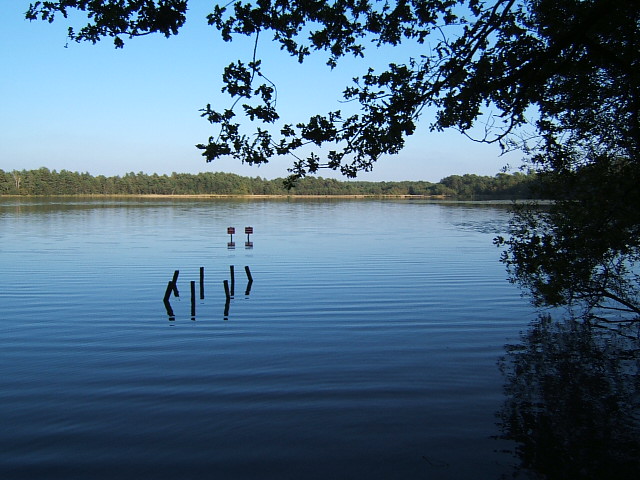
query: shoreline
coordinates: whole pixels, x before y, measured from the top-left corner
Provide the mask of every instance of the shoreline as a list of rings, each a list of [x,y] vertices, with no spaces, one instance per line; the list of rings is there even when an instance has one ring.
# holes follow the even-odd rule
[[[58,195],[0,195],[0,199],[55,199],[59,200],[102,199],[177,200],[280,200],[392,200],[423,200],[441,203],[500,205],[507,205],[529,203],[540,205],[547,205],[554,202],[550,200],[523,198],[501,198],[481,197],[469,198],[444,195],[420,195],[398,194],[392,195],[370,194],[334,195],[256,194],[94,194]]]
[[[417,198],[436,199],[443,200],[452,197],[444,195],[413,195],[405,194],[385,195],[373,194],[333,195],[329,194],[323,195],[291,194],[75,194],[29,195],[1,194],[0,198],[237,198],[260,199],[310,198],[339,198],[343,199],[352,198]]]

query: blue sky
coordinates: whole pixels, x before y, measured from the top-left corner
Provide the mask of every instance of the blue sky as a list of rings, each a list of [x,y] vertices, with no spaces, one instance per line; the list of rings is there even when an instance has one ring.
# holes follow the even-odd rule
[[[128,172],[165,173],[231,172],[254,177],[273,178],[286,176],[293,159],[284,157],[261,167],[251,167],[230,159],[207,163],[194,145],[203,142],[217,131],[199,116],[199,110],[209,103],[215,108],[229,107],[232,102],[220,92],[222,68],[236,59],[250,60],[253,48],[252,40],[240,39],[225,44],[215,29],[206,25],[207,2],[190,2],[191,11],[185,27],[177,37],[148,36],[125,41],[125,48],[116,50],[108,39],[94,45],[87,43],[68,43],[66,35],[68,25],[63,18],[51,24],[23,20],[29,1],[3,0],[0,4],[0,53],[2,64],[0,80],[0,170],[45,168],[86,172],[96,175],[123,175]],[[456,132],[430,133],[428,113],[400,155],[381,159],[370,173],[362,174],[358,179],[375,181],[424,180],[435,182],[448,175],[470,173],[494,176],[507,163],[514,171],[521,163],[521,153],[500,156],[499,146],[475,143]],[[361,61],[347,60],[332,72],[324,63],[325,58],[314,58],[302,66],[270,43],[265,35],[259,47],[264,73],[277,85],[279,109],[289,123],[306,120],[309,115],[340,108],[341,93],[353,77],[365,72],[368,66],[385,65],[398,50],[369,50],[370,56]],[[337,173],[322,170],[320,176],[340,178]]]

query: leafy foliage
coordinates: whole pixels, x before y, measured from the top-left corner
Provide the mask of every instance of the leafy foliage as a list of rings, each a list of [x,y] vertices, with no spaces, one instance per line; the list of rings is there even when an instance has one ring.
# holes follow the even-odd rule
[[[422,53],[416,58],[399,58],[380,73],[369,68],[344,89],[344,101],[359,103],[358,113],[346,116],[340,109],[314,115],[305,122],[280,122],[274,86],[263,74],[259,58],[231,63],[223,73],[224,90],[235,102],[232,108],[220,111],[208,105],[202,111],[203,117],[220,128],[218,134],[199,146],[208,162],[227,154],[249,164],[263,164],[276,155],[291,155],[295,161],[291,169],[294,179],[327,167],[351,177],[371,169],[380,156],[398,153],[414,130],[423,110],[429,106],[438,109],[434,129],[453,127],[470,134],[479,121],[484,126],[480,141],[499,142],[505,149],[519,141],[513,135],[535,115],[541,150],[535,160],[556,169],[585,159],[584,145],[609,152],[638,137],[638,4],[632,0],[611,3],[604,0],[545,0],[527,1],[503,0],[404,0],[390,1],[346,0],[320,1],[262,0],[250,2],[236,1],[214,6],[207,20],[229,42],[237,35],[254,37],[256,42],[267,35],[300,63],[311,55],[325,54],[330,68],[346,56],[363,57],[383,45],[412,44]],[[71,9],[87,13],[88,25],[68,33],[73,40],[97,42],[101,37],[112,37],[118,48],[129,38],[154,32],[169,36],[178,32],[187,14],[187,0],[111,0],[98,2],[89,0],[58,0],[32,3],[26,18],[53,21],[58,14],[66,17]],[[566,134],[577,144],[566,151],[557,141]],[[245,126],[258,122],[251,134]],[[302,155],[313,145],[319,149]]]
[[[30,20],[42,20],[51,23],[59,16],[67,18],[70,11],[77,10],[87,14],[88,23],[77,31],[73,27],[69,27],[69,38],[78,41],[88,41],[95,43],[106,37],[113,37],[116,48],[121,48],[125,45],[122,36],[135,37],[155,33],[160,33],[167,37],[177,34],[186,21],[187,0],[134,0],[128,1],[110,0],[106,1],[86,0],[62,0],[60,1],[38,1],[31,3],[25,17]]]
[[[532,19],[539,36],[557,54],[551,68],[553,72],[536,104],[538,110],[537,129],[539,135],[522,144],[534,166],[544,174],[547,191],[540,196],[558,200],[546,210],[521,208],[513,219],[510,239],[497,238],[497,243],[508,247],[502,259],[510,270],[512,280],[519,283],[532,293],[537,305],[567,305],[581,308],[586,317],[608,321],[640,321],[639,233],[640,227],[638,184],[640,177],[640,78],[637,73],[640,62],[640,8],[636,2],[532,2]]]

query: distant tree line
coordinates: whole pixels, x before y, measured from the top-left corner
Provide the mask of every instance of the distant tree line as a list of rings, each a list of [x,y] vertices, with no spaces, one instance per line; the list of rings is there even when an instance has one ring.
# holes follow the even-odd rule
[[[269,180],[258,177],[245,177],[230,173],[208,172],[195,174],[175,173],[168,175],[137,173],[130,172],[122,176],[93,176],[88,173],[81,173],[64,170],[58,171],[43,167],[38,169],[6,172],[0,169],[0,195],[196,195],[201,194],[208,195],[410,195],[508,199],[513,198],[534,198],[539,178],[533,173],[500,173],[492,177],[471,174],[449,176],[436,183],[421,181],[378,182],[358,181],[343,181],[318,177],[302,178],[291,191],[286,189],[282,178]]]

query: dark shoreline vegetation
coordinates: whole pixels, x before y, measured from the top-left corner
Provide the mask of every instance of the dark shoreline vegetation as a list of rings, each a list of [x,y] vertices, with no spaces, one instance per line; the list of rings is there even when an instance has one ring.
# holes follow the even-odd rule
[[[6,172],[0,169],[0,195],[48,196],[53,195],[257,195],[324,196],[414,196],[501,199],[514,199],[537,198],[535,192],[540,178],[534,173],[499,173],[493,177],[470,174],[448,176],[435,183],[424,181],[395,181],[391,182],[343,181],[319,177],[307,177],[299,180],[293,189],[285,189],[283,177],[271,180],[258,177],[246,177],[230,173],[208,172],[195,174],[175,173],[162,175],[130,172],[122,176],[93,176],[88,173],[73,172],[65,170],[57,171],[43,167],[38,169]]]

